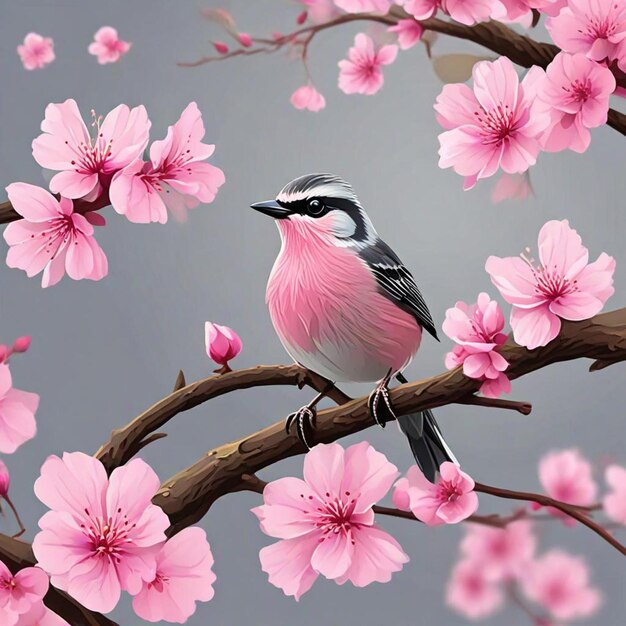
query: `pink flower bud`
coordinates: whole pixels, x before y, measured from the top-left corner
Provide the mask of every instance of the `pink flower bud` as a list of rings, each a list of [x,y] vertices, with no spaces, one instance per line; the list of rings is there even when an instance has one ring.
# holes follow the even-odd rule
[[[205,324],[205,342],[207,355],[214,361],[225,368],[228,368],[228,361],[236,357],[240,352],[242,348],[242,343],[240,338],[233,330],[228,327],[212,323],[208,321]]]
[[[303,11],[297,16],[296,21],[298,25],[301,25],[305,23],[308,17],[308,15],[307,11]]]
[[[245,33],[239,33],[238,36],[239,42],[240,42],[242,46],[247,47],[247,48],[252,46],[253,44],[252,38],[249,34]]]
[[[10,477],[8,469],[5,463],[0,460],[0,497],[6,498],[8,494],[10,482]]]
[[[14,342],[12,350],[16,353],[22,353],[26,352],[29,348],[31,343],[31,336],[23,336],[18,338]]]
[[[2,344],[0,344],[0,363],[4,362],[9,355],[9,349],[6,345]]]
[[[281,32],[275,31],[273,33],[272,31],[271,37],[274,41],[278,41],[282,39],[283,39],[283,35]]]
[[[214,47],[218,53],[224,55],[228,53],[229,49],[226,43],[219,41],[215,41],[217,42],[213,42]]]

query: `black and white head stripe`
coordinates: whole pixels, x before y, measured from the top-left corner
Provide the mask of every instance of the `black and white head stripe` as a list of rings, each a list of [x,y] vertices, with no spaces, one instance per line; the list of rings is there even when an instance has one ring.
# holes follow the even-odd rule
[[[322,173],[305,175],[297,178],[288,183],[281,191],[276,198],[277,202],[286,204],[320,197],[324,198],[341,199],[348,200],[354,204],[360,206],[358,199],[352,188],[346,181],[335,175]]]
[[[368,266],[376,279],[381,293],[395,302],[403,309],[415,317],[417,322],[436,339],[438,339],[435,325],[429,310],[410,272],[402,263],[399,258],[387,244],[379,238],[374,244],[360,250],[359,255]]]
[[[358,248],[373,244],[377,237],[376,232],[369,218],[360,203],[351,185],[339,177],[331,174],[316,173],[303,176],[295,179],[286,185],[277,196],[276,200],[280,205],[304,216],[311,218],[321,217],[332,211],[337,211],[335,222],[337,245],[344,246],[353,246]]]

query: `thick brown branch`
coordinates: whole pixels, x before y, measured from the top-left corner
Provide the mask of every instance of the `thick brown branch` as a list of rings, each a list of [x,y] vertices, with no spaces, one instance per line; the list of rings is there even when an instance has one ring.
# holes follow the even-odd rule
[[[561,50],[553,44],[536,41],[525,35],[520,34],[500,22],[494,21],[467,26],[454,21],[432,18],[421,23],[426,30],[473,42],[498,54],[506,56],[520,66],[529,68],[535,65],[545,68]],[[285,46],[296,42],[303,36],[311,38],[320,32],[355,21],[369,21],[381,23],[389,26],[397,24],[400,19],[410,19],[412,16],[399,6],[393,6],[388,15],[379,15],[368,13],[342,15],[325,23],[310,25],[273,40],[255,39],[262,45],[247,49],[239,49],[225,55],[203,57],[193,62],[178,64],[183,67],[195,67],[211,62],[229,59],[234,57],[245,56],[276,52]],[[622,134],[626,135],[626,115],[609,108],[607,124]],[[619,86],[626,88],[626,78],[618,73],[617,80]]]
[[[171,534],[200,520],[216,499],[229,492],[238,489],[243,474],[252,474],[281,460],[306,451],[295,436],[287,436],[284,431],[284,423],[280,421],[260,431],[247,436],[238,441],[220,446],[212,450],[190,467],[165,482],[153,501],[163,508],[172,521]],[[557,362],[581,358],[615,362],[626,360],[626,309],[621,309],[581,322],[564,322],[559,336],[547,346],[530,351],[509,341],[502,349],[503,356],[512,364],[506,374],[514,379]],[[397,414],[404,415],[421,410],[458,402],[476,392],[479,382],[465,377],[459,368],[425,380],[395,388],[390,395]],[[372,426],[365,397],[338,407],[320,411],[317,419],[316,442],[330,442]]]
[[[103,615],[87,610],[67,594],[51,586],[44,599],[46,606],[62,617],[73,626],[118,626],[115,622]],[[0,558],[13,574],[24,568],[33,566],[36,561],[29,544],[0,534]]]
[[[261,366],[212,376],[185,386],[173,392],[149,408],[125,426],[112,432],[110,439],[95,454],[96,458],[100,459],[109,472],[128,461],[138,450],[149,435],[162,426],[175,415],[193,408],[211,399],[237,390],[270,385],[292,385],[301,388],[306,385],[318,391],[325,389],[329,381],[296,365],[290,366]],[[352,399],[334,386],[326,395],[339,404],[346,403]]]

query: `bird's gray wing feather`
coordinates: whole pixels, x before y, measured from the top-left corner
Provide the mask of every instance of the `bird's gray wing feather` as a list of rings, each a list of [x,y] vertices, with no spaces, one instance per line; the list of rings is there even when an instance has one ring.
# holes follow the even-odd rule
[[[363,249],[359,253],[362,259],[366,262],[376,279],[382,294],[394,301],[403,309],[415,317],[418,323],[436,339],[438,340],[436,329],[430,312],[418,288],[412,275],[392,249],[380,238],[374,244]]]

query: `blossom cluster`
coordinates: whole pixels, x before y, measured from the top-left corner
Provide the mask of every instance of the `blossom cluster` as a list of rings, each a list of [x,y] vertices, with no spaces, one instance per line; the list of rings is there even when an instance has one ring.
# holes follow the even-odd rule
[[[465,26],[492,20],[529,26],[540,14],[545,14],[547,30],[560,51],[545,68],[532,66],[521,80],[509,57],[501,57],[495,60],[477,60],[472,71],[473,84],[457,83],[445,85],[434,106],[438,122],[445,129],[439,136],[439,167],[452,169],[464,178],[464,189],[471,189],[480,181],[502,171],[503,179],[494,192],[495,198],[527,197],[531,189],[526,173],[536,163],[540,153],[570,150],[581,154],[590,146],[591,130],[607,123],[610,96],[624,94],[623,83],[626,70],[626,4],[610,0],[298,0],[305,10],[296,17],[299,25],[309,22],[309,26],[286,35],[274,33],[271,38],[253,38],[246,34],[244,41],[235,28],[233,18],[224,10],[209,9],[213,20],[219,22],[243,48],[232,52],[224,42],[215,42],[216,51],[223,56],[258,52],[245,50],[257,44],[269,51],[284,47],[303,60],[307,81],[292,93],[291,102],[295,108],[318,112],[326,106],[326,99],[316,88],[311,78],[307,56],[310,40],[316,32],[355,13],[368,13],[376,23],[378,14],[387,14],[396,22],[384,29],[374,28],[356,35],[345,59],[339,61],[338,87],[346,94],[374,95],[384,86],[383,68],[396,60],[399,51],[411,48],[422,39],[430,56],[431,37],[426,41],[423,22],[441,12]]]
[[[589,263],[589,251],[582,243],[582,239],[566,220],[558,221],[554,220],[546,223],[541,229],[538,237],[539,261],[535,261],[528,251],[518,257],[488,257],[485,268],[492,281],[506,302],[512,305],[510,321],[514,339],[519,345],[532,349],[545,346],[557,336],[561,328],[561,320],[580,321],[592,317],[601,311],[608,298],[614,293],[613,281],[615,259],[603,252],[595,262]],[[510,391],[511,385],[506,373],[510,363],[500,354],[500,347],[505,343],[504,318],[498,303],[490,298],[487,293],[480,293],[476,303],[469,305],[461,301],[447,311],[442,330],[457,344],[447,355],[445,362],[449,370],[462,365],[465,376],[483,381],[479,390],[487,397],[495,397]]]
[[[133,596],[133,607],[138,616],[149,622],[163,621],[183,623],[194,613],[196,602],[207,602],[214,596],[213,585],[216,578],[212,570],[213,557],[203,529],[189,526],[168,540],[165,534],[170,522],[164,511],[150,502],[161,485],[158,476],[142,459],[135,459],[113,471],[109,477],[100,461],[81,452],[63,453],[63,458],[51,455],[44,463],[34,488],[36,496],[50,509],[39,521],[40,532],[34,537],[33,548],[39,567],[49,575],[52,585],[67,592],[88,609],[107,613],[116,607],[123,589]]]
[[[25,37],[23,43],[17,46],[17,52],[25,69],[30,70],[42,69],[54,61],[56,57],[54,50],[54,42],[52,38],[43,36],[34,32],[30,32]],[[99,64],[115,63],[130,50],[132,43],[120,39],[116,29],[105,25],[94,34],[94,41],[88,46],[88,52],[97,58]]]
[[[601,593],[590,584],[590,574],[588,566],[582,557],[572,555],[560,549],[552,549],[541,555],[537,554],[537,538],[530,512],[540,507],[534,505],[528,510],[519,511],[503,528],[473,525],[468,528],[460,545],[460,559],[453,569],[446,591],[447,602],[454,610],[473,620],[488,618],[502,607],[508,595],[514,594],[517,604],[524,599],[534,604],[525,608],[531,614],[536,606],[544,613],[536,615],[536,624],[554,623],[548,620],[557,620],[561,623],[593,615],[601,605]],[[595,503],[599,488],[593,478],[593,469],[591,464],[576,448],[549,452],[539,461],[539,478],[546,494],[555,499],[568,504],[589,509],[601,508],[608,519],[620,525],[626,525],[626,468],[613,464],[604,469],[608,489],[600,505]],[[547,512],[561,518],[566,525],[571,525],[574,521],[558,511],[548,508]]]
[[[117,212],[135,223],[167,222],[169,209],[178,219],[185,219],[187,209],[213,201],[225,179],[222,170],[206,162],[216,147],[202,142],[205,132],[202,115],[194,101],[187,106],[176,123],[169,127],[166,137],[151,144],[147,161],[142,156],[148,144],[151,124],[144,106],[131,108],[122,103],[102,118],[92,112],[92,135],[83,120],[76,102],[70,98],[62,103],[48,105],[41,126],[43,133],[32,142],[33,158],[43,167],[57,172],[50,181],[50,191],[27,183],[12,183],[6,189],[14,210],[24,218],[8,225],[3,236],[10,247],[7,256],[7,266],[24,270],[29,277],[42,273],[42,287],[54,286],[66,273],[73,279],[101,280],[108,272],[107,259],[95,237],[95,227],[105,226],[105,220],[96,210],[110,203]]]

